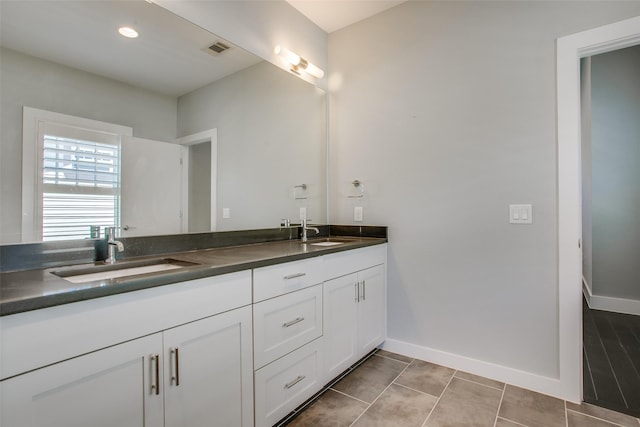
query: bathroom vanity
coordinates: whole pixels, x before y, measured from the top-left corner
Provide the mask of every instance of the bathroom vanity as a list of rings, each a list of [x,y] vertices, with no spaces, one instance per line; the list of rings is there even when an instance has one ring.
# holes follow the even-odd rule
[[[53,287],[57,305],[47,306],[43,289],[32,295],[32,305],[24,301],[2,301],[4,312],[13,312],[0,317],[1,359],[1,425],[8,427],[33,425],[96,426],[270,426],[287,415],[343,371],[384,341],[386,318],[386,238],[345,238],[332,245],[326,238],[302,244],[298,239],[170,254],[172,258],[195,264],[186,268],[87,283],[70,283],[59,275],[60,267],[3,274],[2,287],[14,285],[22,274],[35,290],[34,274],[44,276]],[[91,297],[60,304],[61,293],[81,294],[84,290]],[[102,292],[111,285],[119,291],[94,298],[96,285]]]

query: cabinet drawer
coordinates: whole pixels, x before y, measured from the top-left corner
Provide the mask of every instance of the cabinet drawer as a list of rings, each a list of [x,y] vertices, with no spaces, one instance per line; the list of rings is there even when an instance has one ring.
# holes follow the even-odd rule
[[[318,285],[284,295],[255,304],[253,308],[254,342],[254,365],[256,369],[261,367],[322,335],[322,285]]]
[[[382,244],[354,250],[331,254],[324,256],[324,262],[323,271],[325,272],[323,280],[328,280],[345,275],[374,266],[386,263],[386,252],[387,244]]]
[[[257,302],[280,295],[291,292],[321,283],[323,280],[322,269],[323,259],[319,257],[309,259],[285,263],[256,269],[253,272],[253,301]]]
[[[262,368],[255,372],[255,401],[256,427],[271,426],[285,416],[315,393],[320,390],[323,385],[321,376],[322,356],[322,337]]]

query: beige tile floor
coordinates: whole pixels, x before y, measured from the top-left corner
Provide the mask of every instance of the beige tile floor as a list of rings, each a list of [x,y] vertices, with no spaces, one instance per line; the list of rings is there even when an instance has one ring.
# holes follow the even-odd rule
[[[461,427],[465,426],[490,427],[610,427],[614,426],[640,427],[640,419],[587,404],[578,405],[534,392],[460,371],[380,350],[374,354],[325,391],[319,397],[281,424],[290,427],[312,426],[317,427],[361,426],[370,427]]]

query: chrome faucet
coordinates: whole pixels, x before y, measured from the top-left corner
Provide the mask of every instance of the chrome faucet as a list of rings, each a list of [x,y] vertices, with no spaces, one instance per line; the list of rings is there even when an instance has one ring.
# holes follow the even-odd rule
[[[308,240],[307,237],[307,230],[311,230],[315,231],[316,234],[319,234],[319,229],[315,227],[311,227],[307,226],[307,219],[302,219],[302,239],[301,237],[302,242],[306,242]]]
[[[105,233],[107,241],[108,249],[108,256],[105,260],[105,263],[110,264],[114,264],[116,261],[115,255],[116,251],[120,252],[124,251],[124,247],[123,243],[115,239],[115,235],[116,227],[106,227]]]

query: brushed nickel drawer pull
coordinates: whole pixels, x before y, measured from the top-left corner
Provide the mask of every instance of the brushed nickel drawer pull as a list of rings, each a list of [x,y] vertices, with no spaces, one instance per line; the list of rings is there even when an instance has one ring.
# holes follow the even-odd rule
[[[284,328],[288,328],[289,327],[305,320],[304,317],[297,317],[297,318],[288,322],[282,324],[283,329]]]
[[[283,279],[288,280],[304,276],[307,274],[303,272],[299,273],[297,273],[289,275],[284,276]]]
[[[298,376],[298,377],[289,383],[285,384],[284,388],[289,389],[296,385],[298,383],[306,378],[306,376]]]

